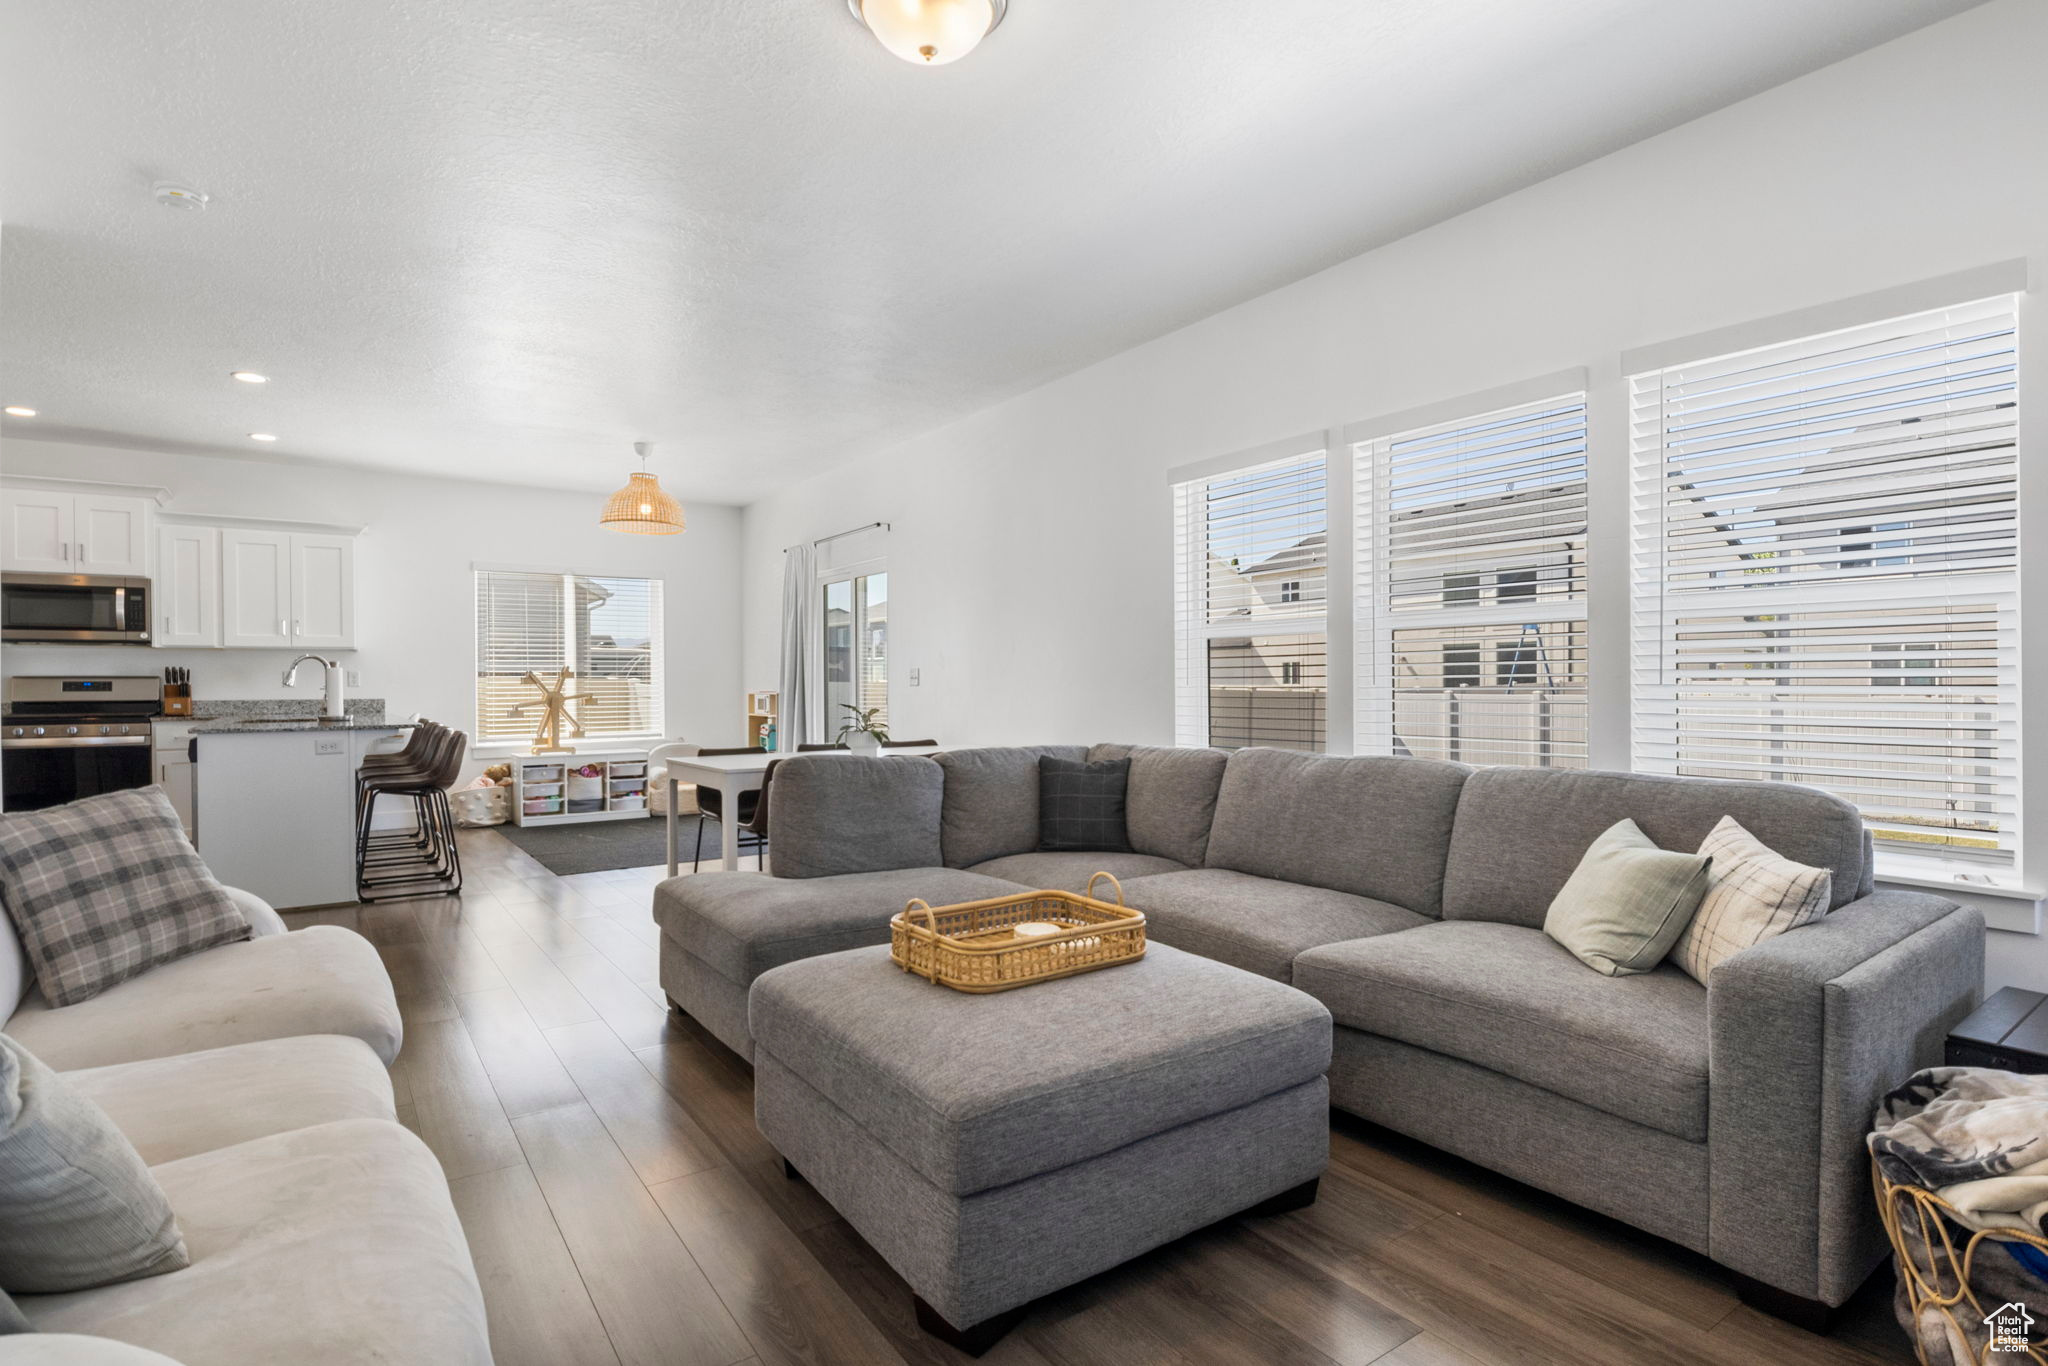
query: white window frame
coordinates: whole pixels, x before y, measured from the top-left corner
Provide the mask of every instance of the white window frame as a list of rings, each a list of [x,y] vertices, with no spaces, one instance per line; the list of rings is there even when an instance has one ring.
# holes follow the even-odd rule
[[[570,738],[565,727],[565,742],[595,750],[658,741],[666,735],[667,713],[667,590],[664,578],[646,574],[503,562],[471,562],[471,597],[472,669],[470,697],[474,750],[480,757],[524,752],[530,742],[516,737],[484,737],[482,717],[478,709],[478,684],[482,663],[482,642],[476,633],[480,615],[481,576],[485,574],[516,574],[560,578],[563,584],[565,625],[574,615],[573,581],[578,578],[628,579],[655,584],[658,598],[656,619],[657,645],[652,655],[650,687],[654,705],[655,728],[650,731]],[[575,645],[565,632],[563,659],[584,678],[580,663],[574,659]],[[534,714],[537,729],[539,713]]]
[[[1333,596],[1338,579],[1335,538],[1330,535],[1331,512],[1336,498],[1326,433],[1319,431],[1169,471],[1174,559],[1175,744],[1207,747],[1210,743],[1209,641],[1248,636],[1324,636],[1325,645],[1324,753],[1340,752],[1337,717],[1332,708],[1339,681],[1333,669],[1336,653],[1329,632]],[[1198,534],[1194,508],[1211,483],[1316,460],[1324,463],[1326,562],[1324,599],[1310,611],[1217,622],[1206,621],[1208,543],[1205,523]]]
[[[2008,861],[1933,848],[1925,852],[1879,840],[1875,850],[1877,877],[1935,885],[1974,884],[2018,890],[2028,877],[2022,708],[2020,586],[2031,557],[2019,551],[2016,564],[2003,569],[1892,579],[1818,575],[1797,585],[1724,589],[1716,596],[1667,593],[1665,516],[1662,503],[1664,447],[1661,413],[1647,396],[1664,372],[1837,337],[1926,314],[2009,300],[2022,354],[2017,393],[2026,395],[2024,301],[2003,279],[2007,267],[1987,268],[2002,283],[1985,292],[1929,298],[1927,284],[1683,342],[1666,343],[1623,357],[1631,427],[1630,476],[1635,492],[1631,502],[1631,768],[1643,772],[1674,772],[1679,764],[1676,746],[1659,738],[1674,714],[1673,655],[1668,652],[1663,622],[1676,611],[1729,616],[1868,611],[1874,608],[1929,609],[1958,602],[1987,603],[1996,611],[1997,671],[2008,676],[1998,689],[1997,763],[2011,767]],[[2028,417],[2021,401],[2014,466],[2020,485],[2013,512],[2022,546],[2030,516],[2024,458]],[[1873,558],[1881,558],[1883,529],[1872,528]],[[1884,701],[1873,686],[1871,707]]]
[[[829,556],[820,549],[812,586],[818,618],[819,636],[809,672],[813,675],[811,684],[820,706],[826,712],[824,733],[817,737],[820,743],[836,735],[848,719],[843,715],[833,716],[828,702],[827,649],[823,634],[826,609],[824,595],[831,586],[877,575],[889,575],[888,556],[875,548],[886,544],[887,524],[881,524],[856,534],[864,538],[856,548],[867,553],[835,563],[825,563]],[[883,678],[885,723],[894,723],[896,690],[896,658],[894,629],[892,622]],[[856,669],[860,654],[857,622],[854,631]],[[891,578],[889,604],[893,612],[895,583]]]
[[[1451,627],[1482,627],[1526,623],[1533,613],[1542,621],[1577,623],[1587,643],[1584,685],[1590,722],[1593,638],[1586,581],[1576,593],[1537,599],[1538,607],[1516,602],[1446,604],[1433,608],[1392,608],[1391,546],[1382,526],[1387,511],[1390,451],[1395,441],[1569,403],[1578,403],[1586,412],[1588,484],[1593,471],[1591,400],[1586,370],[1570,369],[1452,400],[1352,424],[1342,431],[1352,467],[1353,509],[1353,572],[1352,749],[1361,755],[1394,753],[1394,635],[1398,631]],[[1586,545],[1588,582],[1594,553],[1589,488]],[[1493,663],[1476,642],[1481,683]]]

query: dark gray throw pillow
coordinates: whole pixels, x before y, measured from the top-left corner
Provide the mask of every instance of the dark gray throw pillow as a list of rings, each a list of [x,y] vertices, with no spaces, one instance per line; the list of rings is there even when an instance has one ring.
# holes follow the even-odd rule
[[[179,1270],[191,1262],[166,1196],[136,1150],[105,1113],[10,1038],[0,1034],[0,1288],[16,1294],[63,1293]]]
[[[161,788],[150,787],[95,796],[51,809],[0,815],[0,899],[18,931],[39,989],[58,1008],[83,1001],[154,966],[251,935],[249,923],[223,886],[213,878],[186,837],[174,808]]]
[[[6,1335],[33,1332],[33,1327],[19,1308],[4,1290],[0,1290],[0,1335]]]
[[[1131,852],[1126,822],[1126,791],[1131,760],[1124,758],[1091,762],[1042,756],[1039,761],[1039,849],[1049,851]]]

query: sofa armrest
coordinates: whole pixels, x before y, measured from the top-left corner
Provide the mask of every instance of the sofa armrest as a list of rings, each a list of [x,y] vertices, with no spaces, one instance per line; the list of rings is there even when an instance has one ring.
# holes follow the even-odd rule
[[[239,888],[226,887],[227,893],[244,915],[251,927],[253,938],[286,933],[288,928],[277,911],[266,901],[252,893]]]
[[[908,756],[800,755],[781,761],[767,790],[772,875],[779,878],[806,878],[943,865],[940,830],[944,773],[930,758]]]
[[[1709,1253],[1716,1261],[1795,1296],[1837,1305],[1848,1297],[1883,1256],[1885,1243],[1872,1202],[1864,1140],[1879,1098],[1919,1068],[1940,1063],[1946,1034],[1978,1003],[1983,985],[1984,923],[1980,913],[1933,894],[1882,890],[1849,903],[1815,923],[1738,952],[1715,969],[1709,984],[1710,1048],[1709,1133],[1711,1179]]]

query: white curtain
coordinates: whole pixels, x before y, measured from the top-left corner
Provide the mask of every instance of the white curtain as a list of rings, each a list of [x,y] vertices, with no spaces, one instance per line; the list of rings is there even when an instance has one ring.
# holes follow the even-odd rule
[[[821,697],[815,695],[821,678],[817,659],[822,646],[814,546],[808,542],[785,551],[785,576],[782,612],[782,650],[776,750],[787,753],[822,734]]]

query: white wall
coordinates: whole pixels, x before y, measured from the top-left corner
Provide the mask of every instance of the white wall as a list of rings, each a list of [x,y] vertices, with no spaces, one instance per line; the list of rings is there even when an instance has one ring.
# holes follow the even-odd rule
[[[342,654],[345,667],[361,672],[354,693],[385,698],[393,716],[420,713],[469,730],[474,724],[475,607],[471,569],[477,563],[661,578],[664,582],[666,730],[708,743],[740,744],[743,700],[739,682],[738,511],[730,506],[688,504],[688,530],[679,537],[632,536],[603,530],[595,522],[603,495],[200,456],[162,454],[18,439],[0,444],[0,474],[49,476],[163,486],[172,492],[166,511],[311,520],[366,526],[357,548],[356,650]],[[297,690],[281,686],[281,671],[296,651],[154,649],[143,647],[10,645],[5,665],[8,674],[111,670],[153,674],[172,664],[191,669],[196,698],[318,698],[317,677],[308,671]]]
[[[874,518],[890,522],[892,710],[897,731],[961,743],[1173,739],[1167,470],[1179,465],[1584,365],[1592,372],[1595,764],[1626,766],[1627,677],[1621,644],[1599,626],[1626,619],[1618,552],[1625,534],[1626,437],[1620,352],[2021,256],[2048,263],[2047,4],[1998,0],[1278,290],[920,438],[864,454],[745,510],[745,660],[748,679],[774,678],[781,547]],[[2048,315],[2032,304],[2023,313],[2023,450],[2048,413]],[[1993,978],[2048,986],[2048,949],[2030,936],[1995,935]],[[2048,553],[2029,558],[2028,664],[2048,651]],[[2030,769],[2048,774],[2048,726],[2027,734]],[[2034,849],[2046,833],[2036,802],[2027,821]],[[2048,530],[2048,508],[2032,500],[2028,520]]]

